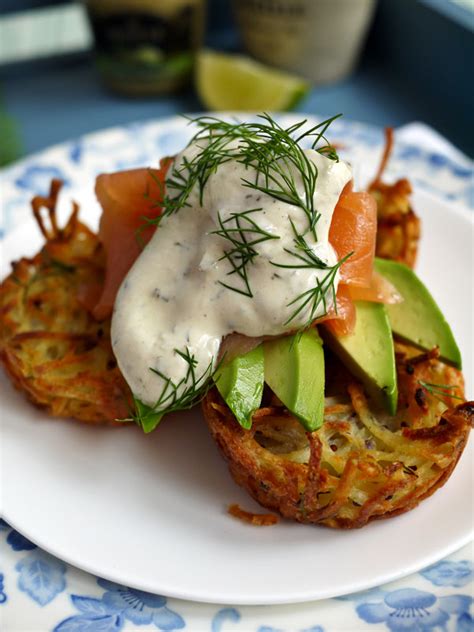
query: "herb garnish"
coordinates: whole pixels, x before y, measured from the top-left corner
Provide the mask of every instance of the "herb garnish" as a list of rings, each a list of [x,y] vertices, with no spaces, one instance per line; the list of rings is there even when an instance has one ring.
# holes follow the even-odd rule
[[[161,392],[155,403],[151,407],[134,396],[135,411],[130,418],[120,420],[125,422],[135,421],[147,434],[156,428],[165,414],[181,410],[190,409],[204,397],[211,385],[211,379],[219,367],[214,368],[214,362],[210,362],[206,370],[198,378],[196,374],[197,360],[187,346],[184,351],[174,350],[187,364],[186,374],[179,382],[175,382],[160,371],[150,367],[151,371],[160,377],[164,382]]]
[[[457,400],[464,401],[464,398],[458,395],[453,394],[452,390],[458,389],[457,385],[442,384],[438,384],[429,382],[419,379],[418,384],[435,398],[444,403],[443,398],[448,398]]]
[[[275,262],[271,262],[275,267],[294,269],[310,268],[318,270],[325,270],[327,273],[322,280],[316,279],[316,285],[298,296],[290,302],[288,306],[296,305],[296,307],[285,323],[285,326],[290,323],[304,310],[309,308],[309,314],[306,323],[302,329],[308,327],[316,317],[319,307],[323,304],[323,313],[327,314],[327,295],[331,295],[333,304],[337,313],[335,281],[336,275],[339,269],[353,253],[349,253],[334,265],[330,266],[316,255],[314,251],[307,242],[304,236],[298,233],[292,221],[290,221],[294,235],[295,250],[283,249],[289,254],[299,261],[293,264],[283,264]]]
[[[317,178],[317,169],[299,144],[303,139],[314,137],[311,148],[333,160],[338,161],[337,153],[324,135],[331,123],[341,115],[334,116],[302,132],[307,121],[303,120],[284,129],[266,113],[259,116],[264,122],[243,123],[239,122],[231,123],[208,116],[204,116],[188,120],[200,128],[188,145],[194,144],[201,150],[191,159],[185,157],[180,165],[174,164],[166,181],[162,215],[155,222],[189,205],[188,198],[194,187],[198,184],[200,201],[203,202],[204,188],[211,174],[222,164],[233,159],[256,170],[255,181],[244,181],[245,186],[267,194],[275,198],[302,208],[308,218],[309,230],[314,231],[319,215],[314,206],[314,196]],[[304,195],[300,196],[295,179],[295,170],[302,179]],[[318,146],[322,140],[324,145]]]
[[[231,213],[227,219],[223,220],[220,213],[218,214],[219,230],[213,231],[213,234],[217,234],[230,243],[232,247],[230,250],[224,250],[224,254],[219,260],[227,259],[232,268],[228,275],[237,274],[243,282],[244,288],[239,288],[220,281],[221,285],[249,297],[253,297],[249,282],[247,270],[247,264],[252,263],[258,253],[254,246],[268,240],[281,238],[266,231],[257,224],[250,215],[263,209],[258,208],[236,213]]]

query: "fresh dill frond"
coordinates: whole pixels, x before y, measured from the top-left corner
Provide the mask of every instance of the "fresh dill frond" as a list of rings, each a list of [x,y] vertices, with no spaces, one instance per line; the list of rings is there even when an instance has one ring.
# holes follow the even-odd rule
[[[200,117],[189,121],[201,128],[190,141],[189,145],[196,144],[200,151],[191,159],[184,156],[181,164],[174,163],[165,182],[165,194],[161,203],[162,213],[158,221],[162,218],[170,215],[189,205],[188,199],[195,186],[198,186],[200,204],[203,203],[204,188],[211,174],[216,172],[220,165],[235,158],[235,148],[229,147],[232,142],[239,138],[238,124],[233,125],[210,117]]]
[[[248,167],[252,167],[256,171],[254,180],[243,179],[244,186],[268,195],[278,200],[301,208],[307,217],[308,223],[308,231],[312,231],[316,239],[315,227],[320,215],[314,207],[314,197],[318,173],[316,165],[312,162],[292,135],[304,125],[305,120],[286,129],[283,128],[267,114],[260,115],[264,122],[252,124],[252,134],[248,134],[243,137],[240,154],[238,161]],[[301,178],[301,183],[296,182],[295,173]]]
[[[456,385],[438,384],[429,382],[419,379],[418,384],[430,394],[435,398],[444,403],[444,398],[448,398],[461,401],[465,401],[463,397],[454,394],[453,390],[460,388]]]
[[[320,123],[311,128],[307,133],[308,136],[315,136],[314,140],[312,144],[312,148],[327,157],[335,161],[339,161],[339,157],[335,148],[328,140],[325,135],[326,132],[333,122],[342,116],[340,113]],[[325,141],[322,146],[317,146],[321,141]]]
[[[301,328],[303,330],[310,326],[317,317],[320,310],[319,316],[327,315],[328,309],[328,297],[331,297],[332,304],[336,307],[336,284],[335,284],[337,272],[350,255],[348,255],[332,266],[327,266],[324,268],[317,268],[327,270],[326,274],[322,279],[316,278],[316,282],[315,286],[303,292],[287,304],[288,307],[294,307],[294,310],[284,324],[286,326],[296,319],[301,313],[308,312],[305,322]]]
[[[310,269],[327,271],[322,280],[316,278],[316,286],[300,294],[287,305],[288,307],[295,306],[293,311],[285,323],[285,326],[293,321],[302,311],[309,310],[309,315],[303,329],[310,325],[315,318],[322,304],[323,310],[322,315],[327,315],[327,296],[331,297],[337,313],[336,294],[336,275],[341,266],[352,256],[353,252],[349,253],[335,264],[331,266],[318,257],[303,235],[298,232],[294,224],[290,219],[291,224],[294,235],[294,251],[286,248],[283,250],[296,259],[295,263],[285,263],[271,262],[276,267],[290,269]]]
[[[255,248],[256,245],[269,240],[280,239],[279,236],[269,233],[259,226],[250,215],[262,210],[262,207],[240,212],[231,213],[227,219],[223,220],[221,214],[218,213],[219,229],[210,233],[218,235],[231,245],[231,249],[225,250],[219,261],[226,259],[230,264],[232,269],[228,272],[227,277],[236,273],[243,283],[243,288],[236,287],[219,280],[220,285],[249,297],[253,297],[248,278],[248,265],[252,263],[258,252]]]
[[[155,429],[165,414],[191,408],[198,403],[206,394],[212,384],[212,379],[219,366],[214,367],[214,361],[210,362],[206,369],[200,376],[196,376],[197,360],[187,347],[182,351],[178,349],[173,350],[187,363],[186,373],[179,381],[175,382],[159,370],[150,367],[150,370],[162,379],[164,383],[159,396],[152,406],[145,404],[138,399],[134,397],[135,408],[130,417],[122,421],[135,421],[147,434]]]
[[[274,266],[282,268],[295,269],[311,268],[316,269],[327,269],[328,265],[321,259],[317,255],[307,242],[304,235],[298,233],[293,221],[289,219],[293,231],[294,237],[295,250],[292,250],[285,248],[284,251],[297,259],[299,263],[289,264],[280,264],[282,263],[271,262]],[[351,252],[346,258],[352,255]]]
[[[196,145],[198,149],[196,155],[191,158],[184,157],[180,165],[173,164],[165,183],[165,195],[161,202],[163,218],[189,205],[188,198],[195,186],[199,187],[199,197],[202,204],[204,188],[211,174],[216,172],[220,165],[231,160],[236,160],[256,170],[256,180],[245,182],[247,186],[302,208],[306,213],[310,226],[310,230],[314,230],[319,215],[315,209],[313,200],[317,177],[317,170],[313,162],[308,158],[299,144],[302,139],[314,137],[312,148],[330,158],[338,161],[337,154],[324,135],[330,125],[339,115],[330,118],[305,131],[301,131],[307,121],[303,120],[285,129],[267,114],[258,116],[263,122],[227,122],[213,117],[205,116],[189,119],[190,123],[196,125],[199,129],[187,146]],[[301,196],[298,190],[293,171],[297,172],[301,178],[304,190]],[[322,147],[316,147],[322,139],[326,144]],[[295,138],[296,132],[302,132]]]

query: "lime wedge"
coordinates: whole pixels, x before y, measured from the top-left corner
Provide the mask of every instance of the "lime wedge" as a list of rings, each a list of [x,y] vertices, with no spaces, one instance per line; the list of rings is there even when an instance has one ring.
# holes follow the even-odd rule
[[[198,95],[206,108],[212,110],[251,111],[279,111],[291,109],[306,95],[310,87],[307,81],[299,77],[271,68],[242,55],[232,55],[205,50],[198,54],[196,70],[196,84]]]

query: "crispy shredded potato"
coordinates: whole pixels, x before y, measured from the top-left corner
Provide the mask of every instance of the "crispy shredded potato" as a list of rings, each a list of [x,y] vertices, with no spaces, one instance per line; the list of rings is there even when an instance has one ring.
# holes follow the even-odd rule
[[[412,191],[411,185],[407,179],[401,179],[390,185],[382,182],[382,176],[391,154],[393,147],[393,132],[392,128],[386,128],[386,146],[378,172],[368,190],[376,199],[378,211],[378,216],[376,250],[376,255],[382,258],[390,259],[404,263],[410,267],[414,267],[416,260],[420,235],[420,221],[411,207],[410,198]]]
[[[463,400],[463,378],[459,371],[439,361],[436,350],[422,354],[407,345],[397,344],[397,365],[400,394],[398,414],[392,417],[382,411],[373,409],[361,385],[346,373],[335,358],[330,357],[328,364],[328,389],[333,382],[337,387],[326,400],[324,425],[315,432],[309,434],[283,406],[265,406],[255,413],[251,430],[242,429],[214,388],[203,401],[203,411],[212,435],[228,464],[233,478],[261,505],[286,517],[305,523],[315,523],[337,528],[361,527],[371,520],[389,517],[408,511],[446,482],[464,449],[474,417],[474,402],[458,404]]]
[[[81,300],[84,288],[94,288],[94,283],[103,279],[104,267],[103,254],[96,235],[78,221],[78,206],[73,204],[73,213],[63,230],[57,224],[55,209],[61,183],[53,180],[49,198],[36,197],[31,204],[41,231],[46,239],[46,244],[36,256],[30,259],[24,258],[12,264],[12,272],[0,286],[1,331],[0,336],[0,357],[14,385],[25,393],[32,402],[54,416],[73,417],[83,422],[114,424],[115,420],[129,416],[130,392],[117,367],[110,343],[110,321],[98,323],[92,318]],[[48,210],[45,218],[42,214],[43,209]]]
[[[234,517],[244,522],[257,526],[271,526],[277,523],[280,519],[275,515],[266,513],[264,514],[246,511],[237,504],[231,504],[228,508],[228,513]]]

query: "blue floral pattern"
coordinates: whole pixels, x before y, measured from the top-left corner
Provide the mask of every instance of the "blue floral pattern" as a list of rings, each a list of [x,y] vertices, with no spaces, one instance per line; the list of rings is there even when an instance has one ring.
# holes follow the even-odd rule
[[[97,583],[106,590],[101,599],[76,595],[71,595],[72,603],[80,613],[62,621],[54,628],[54,632],[109,632],[122,630],[127,620],[137,625],[153,625],[157,630],[170,631],[182,629],[185,625],[184,619],[177,613],[167,607],[167,599],[162,596],[130,588],[102,579],[98,579]]]
[[[66,571],[66,567],[64,563],[38,548],[23,558],[16,564],[15,569],[19,572],[18,587],[20,590],[26,593],[42,607],[52,601],[56,595],[64,590],[66,585],[65,575]]]
[[[213,618],[211,624],[211,632],[221,632],[223,625],[227,622],[240,622],[241,616],[238,610],[234,608],[225,608],[218,611]]]
[[[7,542],[12,548],[15,551],[32,550],[36,548],[36,545],[32,543],[20,533],[12,529],[7,538]]]
[[[4,590],[4,577],[3,573],[0,573],[0,605],[5,603],[7,600],[7,596]]]
[[[79,164],[81,162],[84,150],[84,144],[82,139],[78,139],[71,142],[69,149],[69,158],[72,163]]]
[[[27,166],[15,180],[16,186],[21,189],[26,190],[34,195],[41,195],[45,196],[48,194],[51,180],[54,178],[62,180],[65,186],[70,185],[69,180],[65,175],[64,171],[55,166],[45,165],[40,165],[33,163]]]
[[[385,623],[386,627],[393,632],[428,632],[440,628],[445,631],[447,624],[452,618],[458,623],[472,619],[469,611],[473,598],[466,595],[454,595],[437,598],[435,594],[419,590],[415,588],[404,588],[387,593],[383,601],[369,602],[360,604],[355,608],[359,618],[370,624]]]
[[[447,560],[444,560],[432,565],[421,571],[421,575],[437,586],[450,586],[458,588],[466,585],[474,580],[474,564],[469,560],[463,560],[455,562]]]
[[[40,606],[44,606],[51,602],[55,597],[65,589],[66,583],[65,579],[66,567],[64,563],[38,548],[24,536],[12,528],[0,518],[0,530],[7,532],[6,542],[14,552],[31,551],[27,555],[21,558],[15,565],[15,570],[19,573],[17,586],[19,590],[25,593]],[[1,593],[3,590],[3,574],[0,589]],[[6,597],[3,592],[4,602]],[[2,598],[0,593],[0,604]]]
[[[61,622],[55,627],[53,632],[111,632],[121,630],[124,624],[124,620],[121,615],[110,611],[100,600],[91,598],[72,595],[71,600],[81,614],[66,619]]]

